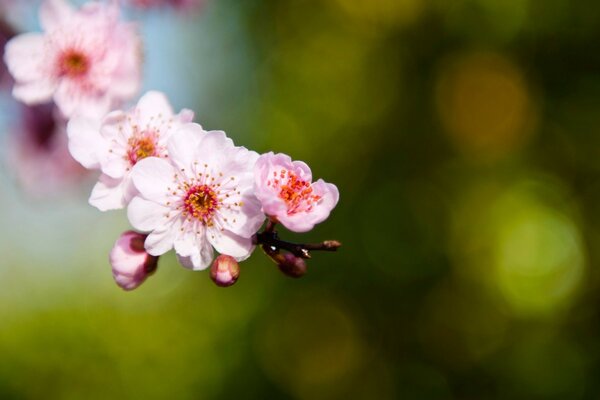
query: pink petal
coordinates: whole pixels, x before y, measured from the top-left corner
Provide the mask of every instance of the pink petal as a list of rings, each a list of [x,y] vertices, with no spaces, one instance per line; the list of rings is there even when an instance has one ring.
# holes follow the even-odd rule
[[[332,210],[336,205],[339,199],[339,192],[336,186],[320,179],[312,185],[315,194],[322,197],[310,212],[302,212],[291,215],[283,214],[278,216],[279,221],[288,229],[295,232],[306,232],[313,229],[314,225],[322,222],[328,218]]]
[[[305,181],[311,182],[312,180],[312,175],[310,167],[305,163],[302,161],[293,161],[293,167],[292,171],[301,179]]]
[[[29,82],[41,80],[45,78],[43,70],[45,61],[44,42],[44,36],[36,33],[24,33],[13,38],[5,45],[4,54],[4,59],[10,73],[16,81],[25,82]]]
[[[194,113],[192,110],[186,109],[182,109],[178,115],[178,117],[181,123],[190,123],[192,122],[194,117]]]
[[[160,202],[165,202],[169,194],[169,188],[175,188],[174,177],[177,173],[171,164],[163,159],[153,157],[149,157],[138,162],[131,171],[130,176],[135,186],[142,196],[149,200]]]
[[[83,91],[80,85],[70,80],[63,79],[58,86],[54,95],[54,101],[64,116],[68,118],[77,114],[93,118],[103,118],[109,111],[111,107],[111,99],[108,94],[96,95],[91,95]]]
[[[39,80],[34,82],[24,83],[16,83],[13,89],[12,93],[15,98],[16,99],[28,105],[34,105],[44,103],[46,103],[51,100],[54,91],[56,87],[53,82],[45,80]]]
[[[64,0],[47,0],[42,3],[39,11],[40,23],[43,29],[48,32],[53,30],[71,19],[74,13],[74,11],[68,3]]]

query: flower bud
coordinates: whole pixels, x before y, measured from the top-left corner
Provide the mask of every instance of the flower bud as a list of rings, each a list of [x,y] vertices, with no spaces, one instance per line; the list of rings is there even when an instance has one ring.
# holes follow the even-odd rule
[[[215,284],[221,287],[225,287],[233,285],[237,280],[239,276],[239,265],[235,259],[228,255],[220,254],[215,260],[211,266],[210,271],[210,275]]]
[[[147,235],[142,234],[132,231],[128,231],[123,233],[115,243],[110,253],[109,260],[112,267],[112,271],[114,279],[118,286],[125,290],[133,290],[143,283],[145,279],[155,271],[157,267],[158,257],[148,254],[144,248],[144,242]]]
[[[278,267],[282,273],[290,277],[294,278],[298,278],[304,275],[307,270],[307,266],[305,261],[303,258],[297,257],[290,253],[280,254],[281,255],[277,259],[278,263]]]

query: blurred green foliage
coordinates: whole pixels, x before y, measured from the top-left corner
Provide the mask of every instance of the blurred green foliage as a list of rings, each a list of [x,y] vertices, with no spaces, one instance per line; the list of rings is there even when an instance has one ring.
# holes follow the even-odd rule
[[[311,165],[314,176],[338,184],[342,199],[330,219],[302,238],[306,240],[339,239],[344,245],[337,254],[315,254],[303,280],[286,279],[258,250],[243,266],[239,282],[229,290],[213,286],[206,273],[192,273],[177,266],[173,257],[162,258],[158,273],[132,294],[121,292],[112,282],[105,254],[126,224],[124,215],[66,210],[51,226],[30,233],[28,242],[16,248],[5,240],[0,278],[0,393],[2,399],[72,398],[183,399],[277,398],[328,399],[583,399],[600,397],[600,383],[594,379],[600,368],[599,250],[600,241],[600,6],[594,1],[547,0],[320,0],[213,0],[177,45],[198,67],[188,73],[206,77],[198,90],[197,115],[204,127],[225,129],[238,143],[260,151],[284,152]],[[36,254],[36,246],[52,228],[69,234],[59,249]],[[195,45],[194,32],[206,27],[220,45],[207,49]],[[0,198],[5,211],[19,203],[17,196]],[[28,218],[42,218],[39,205],[30,204]],[[300,239],[299,235],[283,233],[285,238]],[[72,203],[85,203],[85,194]]]

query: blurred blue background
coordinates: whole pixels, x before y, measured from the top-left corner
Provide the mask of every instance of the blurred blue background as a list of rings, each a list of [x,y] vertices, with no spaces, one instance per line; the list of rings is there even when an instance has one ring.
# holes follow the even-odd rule
[[[311,165],[314,175],[338,185],[342,198],[330,219],[305,236],[282,232],[285,238],[307,241],[338,239],[344,244],[338,253],[315,254],[306,276],[296,281],[285,277],[258,251],[242,265],[239,282],[228,290],[216,287],[205,272],[191,272],[178,266],[172,254],[161,258],[158,272],[134,292],[123,292],[113,283],[107,254],[119,234],[129,228],[124,212],[101,213],[86,203],[95,175],[77,185],[33,197],[23,190],[8,165],[0,173],[0,393],[0,399],[74,398],[183,399],[277,398],[316,399],[589,399],[599,397],[600,345],[599,264],[600,230],[600,5],[586,0],[369,0],[209,0],[199,12],[186,15],[172,11],[132,11],[127,15],[141,24],[145,47],[145,88],[165,91],[176,109],[191,108],[205,129],[224,129],[237,143],[261,152],[284,152]],[[21,30],[37,30],[36,1],[7,10],[5,16]],[[8,139],[15,107],[8,99],[2,101],[3,139]]]

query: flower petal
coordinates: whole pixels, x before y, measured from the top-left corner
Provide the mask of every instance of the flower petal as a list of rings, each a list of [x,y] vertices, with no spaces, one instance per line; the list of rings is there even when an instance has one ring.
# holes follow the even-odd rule
[[[212,247],[205,238],[201,243],[197,244],[196,245],[191,255],[189,256],[183,256],[178,254],[177,257],[180,264],[186,268],[194,270],[203,270],[209,267],[213,260],[214,256],[214,252]]]
[[[68,146],[71,154],[75,160],[88,169],[100,169],[99,155],[106,151],[106,142],[100,137],[100,124],[98,120],[78,116],[73,118],[68,122],[67,129],[67,134],[69,139]]]
[[[43,70],[45,53],[44,50],[44,36],[36,33],[24,33],[13,38],[5,45],[4,54],[4,60],[12,76],[17,82],[28,83],[34,81],[43,80],[44,76]]]
[[[185,124],[176,132],[172,135],[168,142],[168,149],[169,157],[174,164],[179,168],[187,169],[192,165],[196,154],[196,150],[199,144],[206,133],[199,124],[193,123]]]
[[[52,95],[56,87],[53,82],[45,80],[39,80],[34,82],[22,83],[16,83],[12,92],[14,98],[28,105],[34,105],[48,102],[52,97]]]
[[[149,91],[141,97],[137,104],[136,109],[139,113],[139,121],[140,125],[145,126],[150,123],[160,115],[164,118],[168,119],[173,116],[173,110],[165,94],[157,91]]]
[[[219,229],[208,229],[206,237],[207,236],[208,240],[219,253],[229,255],[235,258],[239,261],[243,260],[249,257],[255,247],[251,238],[244,238],[226,230],[222,231]]]
[[[144,199],[136,195],[130,202],[127,211],[128,218],[132,226],[137,230],[147,232],[157,229],[165,229],[169,221],[166,216],[169,211],[170,210],[166,207],[149,200]]]
[[[71,19],[74,11],[66,1],[62,0],[45,0],[40,7],[39,12],[40,23],[43,29],[48,32],[53,30]]]
[[[138,162],[131,171],[130,176],[136,188],[144,198],[158,202],[166,201],[166,199],[169,194],[169,188],[174,187],[174,176],[177,173],[173,167],[168,161],[155,157],[149,157]]]
[[[101,211],[105,211],[119,209],[123,208],[126,204],[125,198],[126,184],[122,179],[114,179],[106,175],[101,175],[98,182],[93,189],[89,200],[89,204],[97,208]]]
[[[168,228],[164,230],[156,230],[151,232],[148,236],[145,241],[144,246],[148,253],[155,256],[159,256],[163,254],[172,249],[175,233],[172,229]]]

